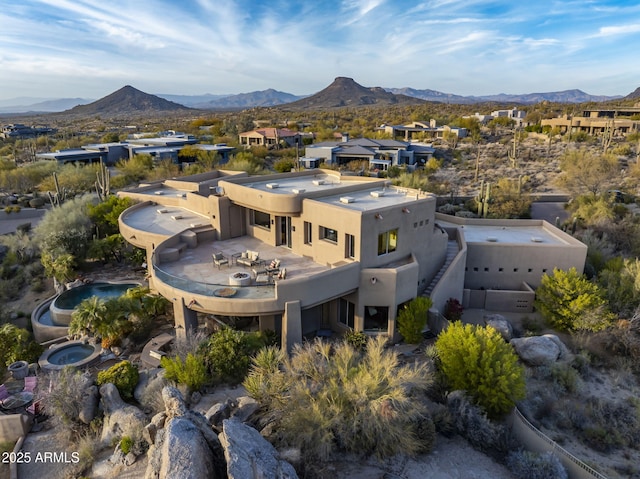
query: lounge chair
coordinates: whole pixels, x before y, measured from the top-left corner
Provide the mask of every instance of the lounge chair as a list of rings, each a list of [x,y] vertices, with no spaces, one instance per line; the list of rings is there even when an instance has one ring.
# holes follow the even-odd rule
[[[213,263],[219,270],[221,266],[227,264],[225,265],[229,266],[229,260],[223,254],[218,252],[219,253],[213,253]]]
[[[34,392],[35,389],[37,385],[37,377],[35,376],[27,376],[24,380],[24,391]]]
[[[5,385],[3,384],[1,385],[0,386],[0,401],[2,401],[6,399],[10,396],[10,394]]]

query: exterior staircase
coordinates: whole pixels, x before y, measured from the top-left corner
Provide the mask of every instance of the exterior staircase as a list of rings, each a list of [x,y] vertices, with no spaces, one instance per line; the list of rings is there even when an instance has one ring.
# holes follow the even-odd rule
[[[456,240],[449,240],[447,244],[446,257],[444,263],[424,292],[422,296],[429,296],[446,271],[453,260],[459,251],[458,244]]]

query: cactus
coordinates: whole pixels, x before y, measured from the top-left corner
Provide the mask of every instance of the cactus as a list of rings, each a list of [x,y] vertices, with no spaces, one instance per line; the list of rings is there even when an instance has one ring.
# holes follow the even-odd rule
[[[518,129],[515,129],[514,132],[513,145],[512,150],[508,152],[508,156],[511,162],[513,168],[517,168],[518,152],[518,135],[519,137]]]
[[[52,207],[57,207],[61,205],[66,199],[67,195],[67,191],[66,187],[60,188],[56,172],[53,173],[54,182],[56,189],[56,193],[52,194],[51,192],[47,192]]]
[[[482,217],[486,218],[488,211],[488,205],[491,200],[491,184],[489,183],[485,184],[482,179],[479,193],[476,199],[478,206],[477,214]]]
[[[104,201],[110,194],[110,173],[108,169],[101,160],[100,167],[96,174],[97,179],[95,185],[96,191],[100,201]]]

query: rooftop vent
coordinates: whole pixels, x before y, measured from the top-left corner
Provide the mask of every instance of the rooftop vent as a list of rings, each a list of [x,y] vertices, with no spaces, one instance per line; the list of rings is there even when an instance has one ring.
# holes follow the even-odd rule
[[[279,188],[279,184],[277,183],[267,183],[266,186],[267,188],[272,189]]]
[[[165,208],[162,208],[157,210],[157,213],[161,214],[168,213],[169,210]]]
[[[542,238],[533,236],[533,237],[530,238],[531,242],[538,243],[544,242]]]
[[[163,191],[155,191],[154,194],[157,195],[163,195]]]
[[[305,189],[301,188],[295,188],[297,189],[292,189],[292,192],[295,194],[300,194],[305,192]]]
[[[355,202],[355,198],[354,197],[346,196],[344,197],[340,197],[340,199],[339,201],[346,204]]]
[[[177,193],[176,196],[178,197],[182,197],[182,198],[186,197],[186,194],[184,193]]]
[[[321,179],[319,180],[313,180],[313,184],[317,186],[322,185],[326,184],[325,183],[325,180],[321,180]]]
[[[498,241],[497,237],[488,237],[487,236],[486,241],[491,242],[496,242]]]
[[[371,191],[370,194],[373,197],[383,197],[385,194],[385,192],[383,191]]]

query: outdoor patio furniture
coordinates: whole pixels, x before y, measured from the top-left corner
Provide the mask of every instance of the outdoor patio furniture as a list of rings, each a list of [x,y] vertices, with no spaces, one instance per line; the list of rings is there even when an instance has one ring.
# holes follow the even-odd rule
[[[29,376],[24,379],[24,391],[34,392],[35,389],[37,385],[37,377],[35,376]]]
[[[252,267],[257,265],[261,263],[259,256],[259,252],[255,251],[248,250],[239,254],[236,258],[236,263],[241,264],[246,267]]]
[[[1,385],[0,386],[0,402],[2,401],[10,396],[10,394],[5,385],[3,384]]]
[[[229,266],[229,259],[223,255],[224,254],[217,252],[219,253],[213,253],[213,263],[219,270],[222,265],[227,265],[228,268]]]

